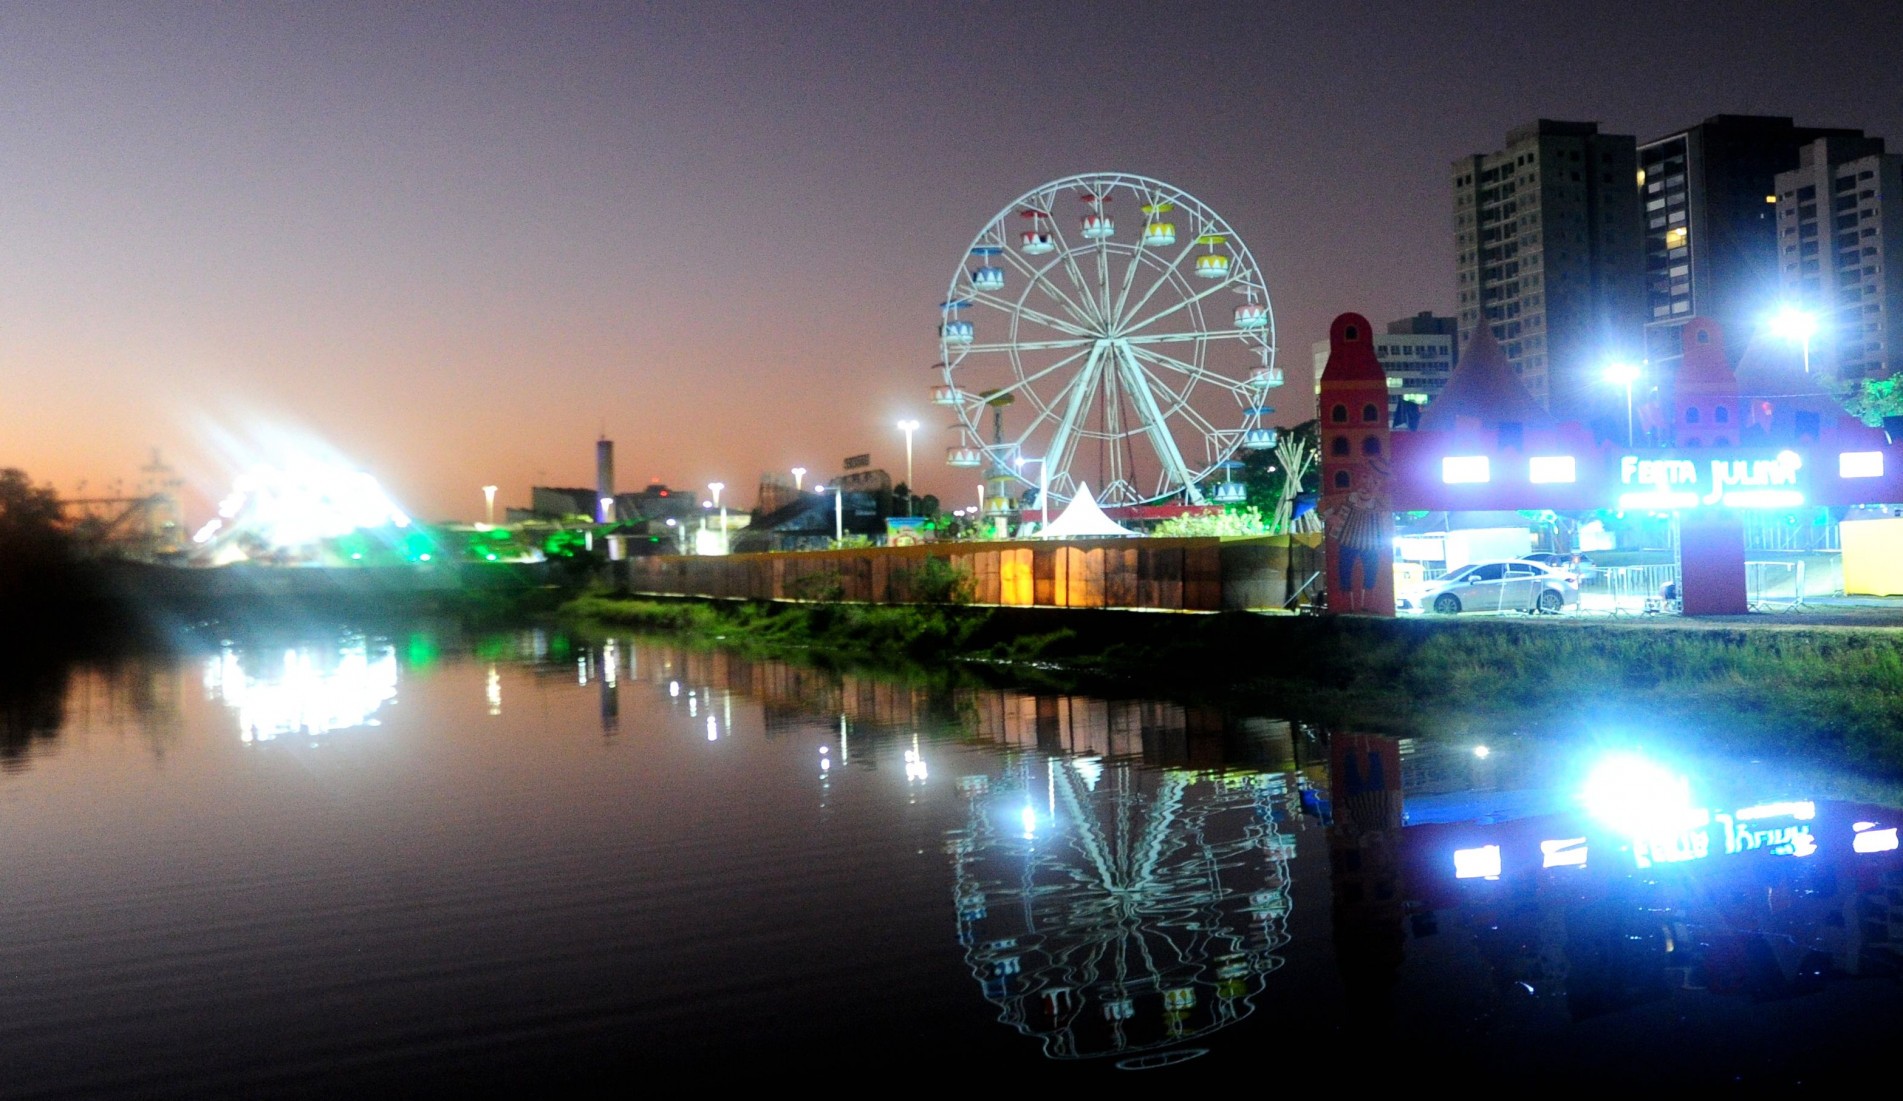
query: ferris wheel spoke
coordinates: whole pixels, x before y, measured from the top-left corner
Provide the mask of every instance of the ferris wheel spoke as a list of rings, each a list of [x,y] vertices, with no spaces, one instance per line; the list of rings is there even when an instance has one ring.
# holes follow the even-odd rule
[[[1024,375],[1014,382],[1001,388],[986,391],[984,396],[987,401],[1013,394],[1068,366],[1082,356],[1088,355],[1095,346],[1095,341],[1079,350],[1029,374]],[[1060,387],[1052,396],[1050,400],[1055,402],[1064,392],[1069,383],[1064,387]]]
[[[1140,322],[1124,327],[1121,331],[1122,335],[1129,337],[1165,318],[1197,304],[1222,290],[1232,286],[1235,280],[1225,279],[1213,283],[1209,288],[1188,297],[1164,309]]]
[[[1167,415],[1181,415],[1201,431],[1205,438],[1221,437],[1231,433],[1216,426],[1187,400],[1187,390],[1180,396],[1149,369],[1141,366],[1140,361],[1145,354],[1132,349],[1132,354],[1138,361],[1140,375],[1152,390],[1153,395],[1158,392],[1166,396],[1170,407]]]
[[[1053,281],[1046,277],[1045,270],[1031,264],[1013,251],[1007,250],[1002,254],[1006,260],[1026,278],[1028,284],[1042,286],[1049,295],[1061,303],[1072,316],[1076,324],[1090,326],[1094,321],[1087,310]]]
[[[1007,314],[1015,314],[1060,332],[1087,339],[1093,336],[1090,330],[1077,323],[1065,320],[1021,303],[1013,303],[1000,297],[983,292],[973,292],[969,301],[993,307]]]
[[[1247,397],[1251,392],[1247,384],[1225,377],[1191,363],[1166,354],[1152,347],[1137,346],[1133,344],[1130,349],[1134,355],[1157,366],[1182,374],[1197,383],[1227,390],[1238,396]]]
[[[989,353],[1042,350],[1087,349],[1095,342],[1094,338],[1086,337],[1061,340],[974,344],[965,346],[965,353]]]
[[[1156,403],[1154,394],[1132,349],[1127,344],[1117,344],[1117,366],[1123,374],[1127,393],[1140,412],[1144,430],[1166,474],[1174,484],[1182,486],[1194,504],[1202,503],[1201,495],[1161,412]]]
[[[1057,220],[1054,216],[1050,219],[1052,236],[1056,244],[1058,253],[1077,293],[1083,300],[1094,325],[1100,328],[1105,325],[1105,318],[1097,309],[1090,282],[1086,279],[1077,263],[1075,251],[1058,226]],[[1056,282],[1048,278],[1049,265],[1045,270],[1047,281],[1054,287]]]
[[[1252,335],[1250,330],[1231,329],[1183,331],[1164,333],[1145,333],[1122,338],[1133,344],[1155,344],[1159,343],[1224,340]]]
[[[1053,434],[1047,462],[1054,460],[1059,469],[1069,472],[1077,441],[1081,438],[1078,431],[1083,414],[1105,371],[1102,362],[1107,345],[1099,341],[1093,348],[1085,366],[1070,384],[1072,388],[1064,413]]]
[[[1178,250],[1173,258],[1159,267],[1157,277],[1137,302],[1126,309],[1121,305],[1115,316],[1120,319],[1124,317],[1140,314],[1157,292],[1172,282],[1172,277],[1180,279],[1179,271],[1184,261],[1194,249],[1196,242],[1192,239]]]

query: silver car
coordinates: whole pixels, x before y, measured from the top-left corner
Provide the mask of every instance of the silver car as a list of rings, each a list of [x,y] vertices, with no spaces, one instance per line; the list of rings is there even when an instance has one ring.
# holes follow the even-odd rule
[[[1447,614],[1478,611],[1515,611],[1555,613],[1579,603],[1579,587],[1567,574],[1535,562],[1516,560],[1467,564],[1422,587],[1417,594],[1400,600],[1401,607]]]

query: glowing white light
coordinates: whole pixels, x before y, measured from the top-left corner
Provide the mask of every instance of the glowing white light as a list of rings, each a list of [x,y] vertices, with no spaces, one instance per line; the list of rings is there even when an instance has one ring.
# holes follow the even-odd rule
[[[919,750],[915,748],[905,751],[905,774],[908,782],[922,782],[929,778],[928,767]]]
[[[1710,819],[1707,810],[1692,807],[1688,779],[1637,754],[1616,754],[1603,759],[1589,775],[1582,795],[1586,808],[1597,819],[1632,839],[1659,837],[1705,824]]]
[[[220,516],[274,548],[303,547],[360,530],[390,526],[407,527],[410,521],[369,474],[319,460],[301,459],[282,466],[267,463],[255,465],[236,478],[232,492],[219,505]]]
[[[1542,866],[1548,868],[1567,866],[1585,866],[1587,862],[1588,850],[1585,837],[1556,840],[1543,840],[1540,844],[1543,859]]]
[[[668,687],[669,696],[672,698],[678,698],[680,695],[680,685],[678,681],[670,681]]]
[[[1490,757],[1491,753],[1490,747],[1483,745],[1474,746],[1473,754],[1476,758],[1484,760]]]
[[[344,643],[335,650],[287,650],[269,671],[247,672],[237,651],[229,649],[207,663],[205,682],[209,694],[235,709],[241,740],[248,743],[269,741],[287,734],[321,735],[338,730],[375,724],[374,713],[397,695],[397,667],[394,649],[386,644],[373,648],[361,637]]]
[[[1071,762],[1072,767],[1090,790],[1095,790],[1103,774],[1104,769],[1101,758],[1092,756],[1075,758]]]
[[[1853,831],[1859,832],[1873,828],[1877,823],[1870,821],[1859,821],[1852,824]]]
[[[717,741],[719,736],[717,723],[715,716],[709,714],[706,719],[706,723],[707,741]]]
[[[487,671],[485,694],[488,707],[488,715],[497,716],[501,714],[502,695],[501,690],[501,679],[497,667],[492,664]]]
[[[1880,830],[1873,829],[1857,833],[1853,839],[1853,851],[1857,853],[1873,853],[1897,850],[1899,846],[1898,830],[1894,827]]]
[[[1475,848],[1455,850],[1453,854],[1456,879],[1482,878],[1497,879],[1501,873],[1501,851],[1498,845],[1488,845]]]
[[[1034,807],[1028,804],[1022,809],[1020,816],[1024,839],[1032,839],[1036,836],[1037,820],[1037,814]]]
[[[1442,458],[1442,480],[1444,484],[1476,484],[1490,482],[1490,458],[1481,454],[1480,456],[1450,456]]]
[[[1568,484],[1576,482],[1576,460],[1572,455],[1563,456],[1534,456],[1529,459],[1529,481],[1535,484]]]
[[[1878,450],[1866,452],[1847,452],[1839,454],[1839,476],[1844,479],[1861,478],[1876,478],[1884,476],[1884,454]]]

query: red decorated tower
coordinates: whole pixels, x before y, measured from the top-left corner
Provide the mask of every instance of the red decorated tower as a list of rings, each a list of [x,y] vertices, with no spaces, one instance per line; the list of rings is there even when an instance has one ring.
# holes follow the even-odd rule
[[[1331,351],[1319,382],[1319,404],[1322,484],[1319,508],[1325,523],[1327,609],[1331,614],[1350,613],[1393,616],[1395,612],[1393,585],[1393,519],[1390,485],[1387,378],[1375,354],[1372,329],[1366,318],[1353,312],[1337,316],[1331,327]]]

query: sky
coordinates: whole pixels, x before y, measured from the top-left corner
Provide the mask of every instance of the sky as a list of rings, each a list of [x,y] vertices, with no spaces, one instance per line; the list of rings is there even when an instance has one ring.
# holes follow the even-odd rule
[[[1223,216],[1262,266],[1288,381],[1275,421],[1306,420],[1310,346],[1344,310],[1382,321],[1454,306],[1450,161],[1502,146],[1507,130],[1540,117],[1586,120],[1645,141],[1723,112],[1789,115],[1802,124],[1859,127],[1903,149],[1903,37],[1884,3],[944,3],[110,4],[61,1],[0,5],[0,461],[72,497],[135,492],[155,449],[184,481],[188,526],[197,524],[243,466],[309,449],[371,473],[413,514],[429,520],[480,520],[485,483],[499,485],[498,505],[526,505],[530,485],[593,485],[595,440],[615,441],[617,487],[728,485],[724,502],[746,508],[762,473],[804,466],[822,479],[858,452],[902,478],[901,418],[918,418],[914,476],[920,490],[963,501],[970,472],[944,466],[948,415],[930,404],[939,305],[976,232],[1013,199],[1047,181],[1092,170],[1138,173],[1181,187]]]

